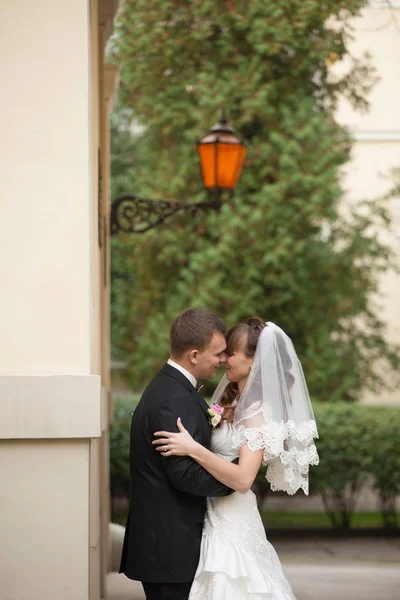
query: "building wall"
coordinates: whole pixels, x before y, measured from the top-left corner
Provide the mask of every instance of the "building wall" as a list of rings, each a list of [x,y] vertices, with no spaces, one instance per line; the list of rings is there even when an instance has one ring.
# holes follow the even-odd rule
[[[93,310],[89,280],[92,257],[88,237],[90,227],[89,184],[90,169],[88,80],[89,60],[87,31],[88,23],[88,7],[79,0],[62,1],[55,3],[50,0],[17,0],[0,4],[0,45],[3,58],[3,73],[2,110],[0,114],[2,200],[0,207],[0,222],[2,290],[0,301],[2,352],[0,364],[0,373],[90,373],[92,364]]]
[[[390,178],[391,169],[400,167],[400,112],[399,108],[400,84],[399,70],[400,58],[400,1],[393,0],[389,9],[387,2],[378,0],[363,11],[362,16],[354,21],[354,39],[350,46],[351,53],[358,58],[366,51],[371,55],[372,63],[376,70],[379,80],[369,96],[370,106],[367,114],[361,114],[353,109],[346,100],[341,101],[338,112],[338,120],[352,129],[355,141],[352,154],[352,159],[344,174],[344,184],[346,192],[346,202],[350,203],[366,198],[377,198],[391,188],[394,182]],[[382,277],[379,295],[376,299],[379,309],[379,313],[387,324],[387,339],[400,344],[400,277],[392,272],[388,272]],[[400,198],[393,198],[391,208],[394,221],[394,233],[382,232],[386,239],[390,239],[394,249],[400,260],[399,243],[395,237],[400,231]],[[400,391],[386,392],[376,394],[366,393],[364,397],[365,402],[382,403],[400,403]],[[391,382],[394,376],[385,375]]]
[[[100,233],[98,229],[98,200],[100,181],[99,159],[100,147],[100,101],[99,97],[100,79],[100,67],[99,56],[100,52],[98,26],[98,5],[97,0],[89,0],[90,17],[89,24],[89,40],[90,70],[89,74],[90,112],[90,148],[91,178],[90,182],[92,206],[90,212],[91,221],[90,225],[91,231],[90,239],[92,260],[91,277],[93,320],[93,359],[92,368],[94,373],[101,374],[101,365],[100,361],[101,349],[100,312],[101,308],[100,271],[101,256],[100,249]],[[89,599],[94,600],[101,596],[100,507],[100,471],[101,467],[99,454],[100,438],[91,439],[89,450],[90,478],[89,484],[90,502],[89,553]]]
[[[85,440],[0,440],[0,478],[1,482],[0,501],[1,510],[0,525],[1,550],[0,557],[0,597],[9,600],[31,598],[35,600],[73,599],[82,600],[88,597],[88,484],[89,446]]]
[[[0,4],[0,50],[3,57],[3,82],[0,147],[2,192],[0,207],[0,272],[3,278],[0,299],[0,477],[0,596],[12,600],[26,599],[82,600],[103,598],[107,550],[108,497],[108,426],[110,414],[108,359],[109,345],[107,266],[109,262],[106,227],[102,229],[99,244],[98,215],[98,150],[103,153],[102,174],[107,186],[109,154],[107,132],[107,114],[116,82],[116,68],[104,66],[104,48],[118,4],[117,0],[36,0],[18,0]],[[103,187],[102,223],[107,217],[108,189]]]

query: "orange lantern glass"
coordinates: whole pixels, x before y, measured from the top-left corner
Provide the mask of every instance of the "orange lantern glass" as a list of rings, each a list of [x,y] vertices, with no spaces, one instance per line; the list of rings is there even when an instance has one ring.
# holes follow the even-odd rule
[[[208,133],[198,144],[198,149],[204,185],[206,189],[217,192],[221,190],[232,190],[236,187],[242,171],[243,165],[247,150],[245,144],[235,135],[235,131],[228,123],[226,118],[223,115],[219,123],[213,126]]]

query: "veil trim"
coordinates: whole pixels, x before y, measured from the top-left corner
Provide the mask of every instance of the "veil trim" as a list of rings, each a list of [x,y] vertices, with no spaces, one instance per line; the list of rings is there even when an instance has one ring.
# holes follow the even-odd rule
[[[292,421],[284,422],[271,421],[259,428],[247,428],[243,425],[233,429],[233,445],[235,450],[239,451],[242,445],[246,443],[251,451],[263,450],[262,464],[267,467],[266,477],[273,491],[283,491],[291,495],[295,494],[301,488],[307,496],[309,490],[308,481],[309,465],[318,465],[319,458],[313,439],[318,437],[317,429],[315,421],[310,420],[298,426]]]

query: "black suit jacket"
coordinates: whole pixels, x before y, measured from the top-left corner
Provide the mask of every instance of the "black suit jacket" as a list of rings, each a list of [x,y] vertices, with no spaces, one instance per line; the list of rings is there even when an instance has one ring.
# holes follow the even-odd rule
[[[127,522],[120,570],[129,578],[146,582],[163,583],[183,583],[192,581],[198,564],[203,523],[207,496],[225,496],[233,491],[216,480],[196,462],[188,457],[163,457],[152,444],[154,431],[178,431],[176,423],[178,417],[196,441],[209,448],[211,439],[211,430],[207,413],[208,405],[184,375],[172,366],[166,364],[145,390],[132,418],[130,456],[131,488],[130,510]]]

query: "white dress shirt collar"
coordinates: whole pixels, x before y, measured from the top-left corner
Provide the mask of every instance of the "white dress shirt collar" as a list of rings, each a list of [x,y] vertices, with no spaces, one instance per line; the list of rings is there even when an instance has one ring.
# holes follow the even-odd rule
[[[197,381],[195,377],[183,367],[174,361],[170,359],[168,359],[167,364],[168,364],[181,372],[190,382],[193,386],[195,388],[197,388]]]

